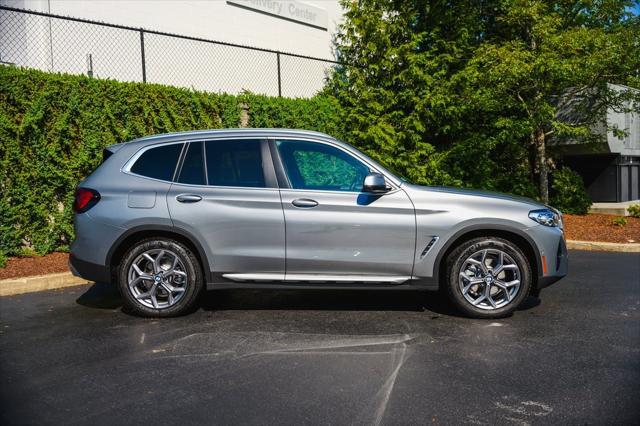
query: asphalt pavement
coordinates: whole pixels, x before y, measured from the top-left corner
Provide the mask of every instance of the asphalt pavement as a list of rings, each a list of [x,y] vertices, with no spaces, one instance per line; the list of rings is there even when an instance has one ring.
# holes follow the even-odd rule
[[[104,284],[0,298],[0,424],[109,424],[478,424],[640,424],[640,254],[572,251],[569,276],[542,292],[541,299],[529,298],[513,316],[498,321],[472,320],[458,316],[440,295],[397,291],[288,291],[244,290],[208,292],[197,312],[181,318],[157,320],[136,318],[122,311],[120,299],[112,285]]]

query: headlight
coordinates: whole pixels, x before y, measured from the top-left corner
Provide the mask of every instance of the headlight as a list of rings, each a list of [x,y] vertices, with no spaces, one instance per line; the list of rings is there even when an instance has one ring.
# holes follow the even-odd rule
[[[543,225],[551,227],[562,227],[561,218],[559,214],[549,209],[542,209],[538,210],[534,210],[529,212],[529,218]]]

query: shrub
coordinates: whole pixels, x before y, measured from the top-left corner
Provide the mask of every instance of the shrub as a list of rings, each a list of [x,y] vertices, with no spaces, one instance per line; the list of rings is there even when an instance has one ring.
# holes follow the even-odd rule
[[[565,213],[583,215],[587,213],[592,203],[585,189],[582,178],[574,171],[567,167],[562,167],[553,174],[551,204]]]
[[[622,227],[626,226],[628,222],[626,218],[622,217],[618,217],[611,220],[611,224],[618,227]]]
[[[628,214],[629,212],[629,216],[636,218],[640,218],[640,204],[632,204],[634,205],[630,205],[627,209]]]

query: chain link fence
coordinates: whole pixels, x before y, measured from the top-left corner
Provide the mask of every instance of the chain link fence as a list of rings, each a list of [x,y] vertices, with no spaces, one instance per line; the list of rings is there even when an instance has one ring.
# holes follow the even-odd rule
[[[329,60],[161,32],[135,28],[0,6],[0,63],[34,68],[46,71],[82,74],[98,78],[109,78],[125,81],[157,83],[211,92],[223,92],[235,94],[245,91],[274,96],[297,97],[310,97],[321,90],[327,77],[337,63]]]

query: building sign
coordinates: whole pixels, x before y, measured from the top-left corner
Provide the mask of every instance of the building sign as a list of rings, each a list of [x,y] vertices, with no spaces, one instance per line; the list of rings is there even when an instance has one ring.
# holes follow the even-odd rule
[[[326,10],[318,7],[294,0],[227,0],[228,4],[260,12],[277,17],[311,26],[320,29],[326,30],[328,23],[328,16]]]

